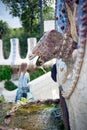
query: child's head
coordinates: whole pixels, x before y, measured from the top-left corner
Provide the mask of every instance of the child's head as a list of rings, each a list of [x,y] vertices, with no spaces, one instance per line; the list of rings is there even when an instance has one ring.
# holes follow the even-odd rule
[[[28,66],[27,63],[22,63],[20,67],[20,71],[23,72],[25,72],[26,71]]]

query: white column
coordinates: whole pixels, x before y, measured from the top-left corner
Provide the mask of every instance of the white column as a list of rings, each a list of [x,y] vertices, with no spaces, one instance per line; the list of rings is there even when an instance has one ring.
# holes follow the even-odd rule
[[[28,47],[28,51],[26,57],[26,62],[31,65],[32,65],[36,64],[34,63],[34,59],[30,61],[29,60],[29,56],[32,52],[32,50],[36,45],[37,43],[37,39],[35,38],[29,38],[27,39]]]
[[[32,49],[36,46],[37,42],[37,39],[35,38],[29,38],[27,39],[28,45],[28,49],[27,56],[26,57],[30,56],[28,55],[32,53]]]
[[[15,38],[11,39],[10,38],[11,46],[11,50],[10,55],[8,59],[9,64],[12,65],[17,65],[21,64],[21,60],[19,52],[19,39]]]

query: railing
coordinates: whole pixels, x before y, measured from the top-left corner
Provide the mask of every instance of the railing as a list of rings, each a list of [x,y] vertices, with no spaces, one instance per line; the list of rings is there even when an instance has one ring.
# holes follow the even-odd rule
[[[29,54],[31,54],[33,47],[36,46],[37,42],[37,39],[35,38],[28,38],[27,40],[28,46],[26,58],[24,59],[23,60],[20,56],[19,48],[20,49],[19,43],[19,39],[15,38],[11,39],[10,38],[11,47],[10,54],[8,59],[5,59],[3,53],[3,42],[4,41],[0,40],[0,65],[19,65],[23,62],[25,62],[29,64],[30,62],[28,58]],[[31,61],[32,63],[34,62],[32,61]]]

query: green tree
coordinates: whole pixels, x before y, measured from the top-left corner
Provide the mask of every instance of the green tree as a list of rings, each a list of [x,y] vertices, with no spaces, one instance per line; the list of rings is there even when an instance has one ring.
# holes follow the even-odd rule
[[[17,16],[19,17],[26,32],[28,32],[30,36],[34,35],[33,36],[37,33],[38,34],[40,34],[40,9],[41,5],[40,4],[40,0],[2,0],[3,3],[7,5],[6,6],[10,9],[10,14],[14,15],[12,16]],[[52,2],[52,0],[41,0],[42,2],[42,8],[44,16],[43,21],[45,17],[46,18],[54,19],[53,10],[51,6],[50,8],[50,6]],[[51,11],[52,9],[52,13]]]
[[[7,23],[2,21],[1,19],[0,21],[0,39],[1,39],[9,32],[9,28]]]
[[[2,1],[6,6],[8,10],[9,8],[10,14],[12,14],[15,18],[17,15],[20,19],[23,26],[22,28],[16,29],[11,29],[11,27],[9,33],[5,36],[3,40],[4,44],[4,54],[5,58],[8,58],[9,57],[10,49],[10,39],[13,38],[17,38],[19,39],[20,47],[20,53],[22,58],[24,58],[26,56],[27,50],[27,38],[32,37],[36,37],[38,41],[40,38],[40,22],[42,25],[43,26],[42,22],[45,20],[49,20],[54,19],[54,11],[52,7],[51,6],[52,2],[50,0],[2,0]],[[42,10],[42,14],[43,20],[41,23],[40,19],[41,15],[40,14],[41,10]],[[41,8],[40,1],[42,2],[42,9]]]

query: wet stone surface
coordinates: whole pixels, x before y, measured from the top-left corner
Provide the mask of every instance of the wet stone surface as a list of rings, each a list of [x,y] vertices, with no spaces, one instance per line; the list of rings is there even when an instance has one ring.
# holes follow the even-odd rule
[[[59,100],[44,100],[46,101],[41,101],[29,102],[24,105],[23,104],[21,105],[10,103],[0,103],[0,130],[65,130],[64,127],[64,125],[62,119],[62,113],[60,105]]]

